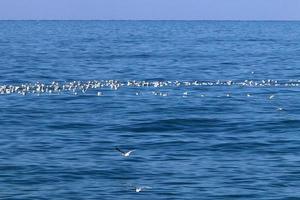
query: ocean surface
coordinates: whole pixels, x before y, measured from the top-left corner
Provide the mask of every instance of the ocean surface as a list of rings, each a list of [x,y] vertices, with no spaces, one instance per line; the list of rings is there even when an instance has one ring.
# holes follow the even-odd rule
[[[0,21],[0,199],[11,200],[78,200],[84,199],[103,200],[168,199],[177,200],[196,199],[211,200],[246,199],[285,200],[300,199],[300,22],[192,21]],[[129,157],[123,157],[116,147],[126,151],[135,149]],[[135,192],[141,186],[143,191]]]

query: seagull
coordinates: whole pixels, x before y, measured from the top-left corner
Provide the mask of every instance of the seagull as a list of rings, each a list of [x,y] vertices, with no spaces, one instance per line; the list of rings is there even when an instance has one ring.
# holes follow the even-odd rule
[[[144,190],[145,189],[151,189],[151,187],[147,186],[142,186],[138,187],[135,187],[135,192],[139,193],[140,192]]]
[[[269,99],[273,99],[275,96],[276,95],[273,95],[269,96]]]
[[[127,152],[125,152],[121,150],[117,147],[114,149],[118,151],[122,153],[121,154],[125,157],[129,157],[132,152],[136,150],[131,150]]]

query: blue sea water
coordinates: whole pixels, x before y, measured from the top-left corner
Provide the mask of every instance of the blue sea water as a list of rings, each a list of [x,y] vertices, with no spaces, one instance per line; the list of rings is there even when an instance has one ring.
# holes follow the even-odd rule
[[[203,199],[207,200],[230,199],[300,199],[300,22],[192,21],[0,21],[0,199],[40,200],[45,199],[131,199]],[[122,157],[115,147],[126,150],[135,149],[130,157]],[[135,187],[148,186],[140,193],[135,192]]]

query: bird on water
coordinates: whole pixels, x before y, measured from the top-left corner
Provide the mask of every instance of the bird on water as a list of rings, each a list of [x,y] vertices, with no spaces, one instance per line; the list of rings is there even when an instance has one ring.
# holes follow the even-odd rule
[[[143,186],[139,187],[135,187],[135,192],[139,193],[140,192],[141,192],[146,189],[151,189],[151,187],[147,186]]]

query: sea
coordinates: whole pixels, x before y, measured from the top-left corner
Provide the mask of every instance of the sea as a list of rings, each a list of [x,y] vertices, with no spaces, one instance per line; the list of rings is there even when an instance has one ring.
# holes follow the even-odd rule
[[[0,21],[0,200],[115,200],[185,200],[189,199],[210,200],[247,200],[251,199],[276,200],[300,200],[300,21]],[[134,150],[127,158],[115,148],[125,152]]]

